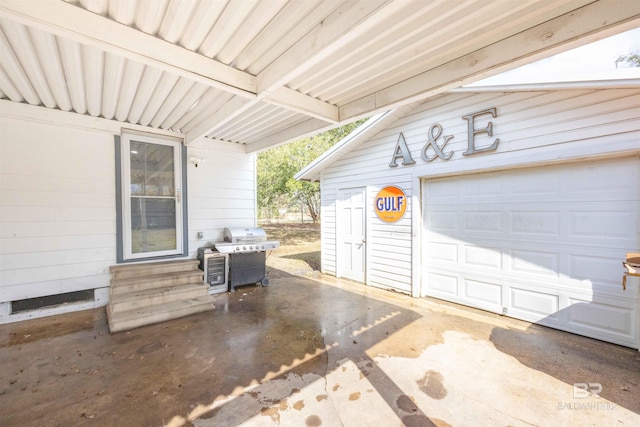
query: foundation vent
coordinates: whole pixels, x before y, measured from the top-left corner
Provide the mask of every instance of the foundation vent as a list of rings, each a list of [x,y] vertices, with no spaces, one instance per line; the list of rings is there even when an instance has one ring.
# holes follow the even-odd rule
[[[94,289],[86,290],[78,291],[55,295],[20,300],[11,302],[11,314],[40,309],[59,305],[67,303],[86,301],[94,301]]]

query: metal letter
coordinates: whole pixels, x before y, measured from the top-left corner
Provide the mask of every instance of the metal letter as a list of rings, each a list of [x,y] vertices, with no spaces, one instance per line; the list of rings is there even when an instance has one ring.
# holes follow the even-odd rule
[[[400,133],[394,152],[392,159],[388,167],[396,167],[398,166],[396,162],[399,157],[403,158],[402,165],[406,166],[407,165],[415,164],[415,162],[412,158],[409,150],[406,143],[403,133]]]
[[[480,129],[475,129],[475,125],[474,121],[477,116],[488,114],[491,114],[493,118],[497,118],[496,107],[488,109],[461,117],[468,122],[468,149],[463,154],[464,156],[476,154],[481,152],[492,151],[496,150],[500,140],[496,139],[490,146],[482,148],[475,148],[475,136],[481,133],[487,133],[488,136],[493,136],[493,129],[492,122],[489,121],[487,127]]]
[[[429,128],[428,135],[429,140],[422,149],[421,156],[424,161],[429,162],[433,161],[436,157],[440,157],[444,160],[449,160],[453,154],[453,151],[446,154],[443,151],[445,147],[449,140],[453,139],[453,136],[444,136],[444,140],[442,146],[438,145],[436,140],[441,136],[442,132],[442,127],[439,123],[435,123]],[[435,153],[432,157],[427,154],[428,147],[432,147]],[[434,135],[434,131],[436,132]]]

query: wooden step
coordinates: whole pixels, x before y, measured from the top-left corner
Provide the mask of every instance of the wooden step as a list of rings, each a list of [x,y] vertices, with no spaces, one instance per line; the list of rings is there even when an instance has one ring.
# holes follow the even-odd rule
[[[120,312],[148,306],[163,304],[184,299],[191,299],[209,295],[208,292],[208,287],[201,282],[198,283],[174,286],[169,286],[162,288],[143,289],[130,292],[114,294],[111,295],[110,304],[112,312]]]
[[[143,326],[162,322],[214,309],[214,298],[210,295],[201,297],[181,300],[168,303],[143,307],[120,312],[113,312],[111,304],[107,307],[107,311],[109,327],[112,333],[128,330]]]
[[[164,288],[170,286],[184,285],[196,283],[203,283],[203,271],[197,269],[195,270],[168,272],[158,274],[149,274],[144,276],[123,278],[111,281],[111,295],[134,292],[156,288]]]
[[[113,281],[135,277],[142,277],[167,273],[194,270],[198,270],[199,261],[197,260],[188,259],[188,260],[167,261],[136,264],[123,264],[112,266],[110,267],[111,279]]]
[[[119,265],[110,267],[111,277],[110,301],[107,310],[109,327],[111,332],[117,332],[181,317],[214,309],[214,297],[208,294],[208,287],[203,282],[203,272],[198,269],[199,260],[175,260],[169,261],[135,264]]]

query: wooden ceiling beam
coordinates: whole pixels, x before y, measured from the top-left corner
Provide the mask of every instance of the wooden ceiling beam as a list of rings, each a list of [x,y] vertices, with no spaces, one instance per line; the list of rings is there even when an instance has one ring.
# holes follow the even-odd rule
[[[329,57],[333,53],[365,32],[383,23],[383,17],[387,17],[406,6],[405,2],[389,2],[389,0],[370,0],[365,2],[345,2],[302,38],[294,43],[287,51],[257,75],[257,86],[258,92],[267,92],[273,89],[284,85]]]
[[[338,113],[337,107],[306,95],[283,88],[262,93],[257,100],[256,77],[172,43],[153,36],[63,1],[29,0],[3,0],[0,4],[0,11],[3,16],[26,25],[118,55],[130,60],[162,70],[250,100],[263,101],[330,121],[336,121]],[[216,129],[218,125],[212,122],[207,134]],[[196,139],[200,134],[189,138]]]
[[[91,12],[64,1],[28,0],[1,0],[0,7],[2,14],[25,25],[32,26],[81,43],[91,45],[111,53],[123,56],[128,59],[161,69],[247,98],[256,97],[256,86],[255,77],[179,46]]]

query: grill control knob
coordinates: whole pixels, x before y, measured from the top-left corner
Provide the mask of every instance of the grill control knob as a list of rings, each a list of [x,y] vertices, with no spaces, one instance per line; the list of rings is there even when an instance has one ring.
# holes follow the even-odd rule
[[[253,250],[253,246],[249,246],[249,250]]]
[[[242,249],[246,251],[246,250],[247,249],[245,245]]]

